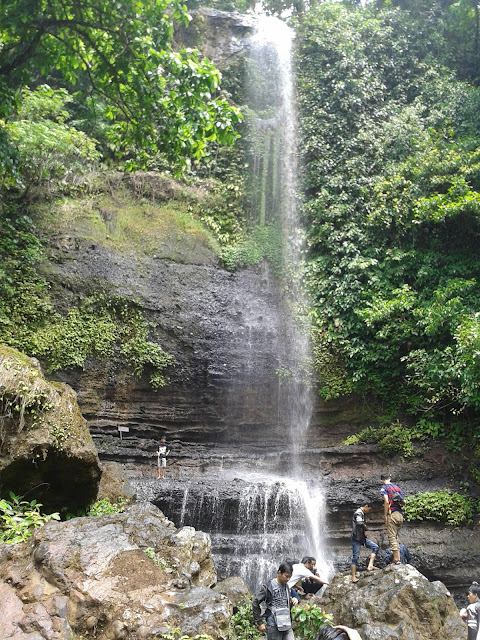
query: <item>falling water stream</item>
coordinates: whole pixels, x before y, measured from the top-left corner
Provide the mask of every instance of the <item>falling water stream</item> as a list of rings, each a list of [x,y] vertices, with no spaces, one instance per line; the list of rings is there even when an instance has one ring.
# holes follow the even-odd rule
[[[248,465],[240,462],[243,454],[233,442],[236,455],[215,462],[213,452],[210,457],[210,468],[199,478],[188,478],[154,500],[178,526],[189,525],[210,533],[212,540],[212,551],[219,578],[238,575],[243,577],[252,589],[268,577],[274,575],[279,563],[286,559],[299,560],[305,555],[315,555],[320,575],[330,577],[332,569],[323,545],[325,521],[325,501],[319,477],[303,468],[302,458],[308,447],[308,435],[314,404],[313,391],[308,372],[311,359],[305,297],[301,286],[303,235],[298,213],[295,91],[292,63],[293,31],[278,18],[259,15],[257,31],[250,42],[247,96],[254,117],[249,118],[251,148],[251,217],[252,225],[275,228],[282,236],[283,275],[274,274],[268,265],[263,265],[266,289],[283,287],[284,312],[268,322],[276,323],[275,335],[280,336],[270,347],[277,350],[279,397],[276,432],[278,436],[276,451],[262,451],[262,431],[258,433],[257,453],[245,453],[243,460],[250,457]],[[258,328],[258,310],[246,303],[242,310],[245,324],[244,375],[248,377],[254,369],[255,332]],[[281,466],[268,463],[269,458],[281,456],[284,461]]]
[[[283,419],[286,437],[289,441],[291,455],[290,478],[284,481],[285,490],[289,493],[294,511],[301,515],[300,522],[292,523],[294,532],[302,529],[304,536],[297,536],[297,556],[315,554],[320,572],[327,577],[331,572],[331,566],[326,557],[322,542],[325,509],[323,492],[319,484],[308,481],[302,468],[302,448],[308,447],[308,433],[314,408],[314,390],[310,378],[311,352],[306,296],[302,286],[303,254],[305,238],[299,217],[298,188],[297,119],[292,54],[294,42],[294,32],[284,21],[271,16],[259,15],[257,30],[250,49],[249,104],[258,115],[253,124],[256,136],[254,147],[254,182],[262,186],[257,201],[258,212],[253,211],[252,216],[262,224],[270,222],[279,226],[282,234],[283,260],[283,282],[286,304],[284,349],[278,356],[285,363],[279,370],[280,394],[283,398]]]

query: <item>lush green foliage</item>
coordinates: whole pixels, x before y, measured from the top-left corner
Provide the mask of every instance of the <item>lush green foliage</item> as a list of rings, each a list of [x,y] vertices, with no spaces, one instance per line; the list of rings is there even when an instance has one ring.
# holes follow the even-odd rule
[[[326,625],[332,626],[333,622],[333,616],[324,612],[319,606],[306,603],[292,608],[292,618],[295,630],[295,635],[304,640],[313,640],[317,635],[320,627]]]
[[[470,497],[453,492],[447,489],[441,491],[420,493],[413,496],[406,497],[404,510],[403,511],[405,519],[409,521],[415,521],[430,520],[453,526],[459,526],[471,523],[474,514],[478,509],[477,501]]]
[[[249,600],[245,600],[238,605],[236,610],[230,619],[229,624],[228,636],[229,640],[259,640],[264,637],[262,633],[260,633],[254,621],[251,603]]]
[[[242,13],[255,8],[255,4],[254,0],[187,0],[186,5],[189,9],[196,9],[200,7],[211,7],[223,11],[236,11]]]
[[[12,122],[5,124],[11,142],[17,148],[18,174],[23,184],[27,186],[54,178],[59,179],[82,171],[100,158],[94,141],[84,133],[66,124],[71,115],[64,107],[74,99],[65,89],[53,90],[47,85],[43,85],[32,91],[24,88],[19,110]]]
[[[197,51],[186,49],[174,53],[172,46],[174,22],[187,24],[189,18],[186,8],[179,0],[117,0],[106,7],[100,0],[75,1],[5,0],[0,8],[0,38],[3,44],[0,53],[0,174],[19,178],[17,153],[27,135],[42,144],[49,145],[50,132],[32,126],[21,135],[16,126],[7,123],[18,111],[21,89],[38,80],[38,75],[54,80],[57,86],[76,88],[74,111],[80,116],[78,124],[86,130],[101,131],[105,141],[129,170],[139,166],[152,166],[158,156],[172,168],[183,168],[190,160],[201,158],[211,142],[230,143],[235,137],[234,126],[240,117],[238,111],[218,96],[220,74],[208,60],[201,59]],[[59,144],[68,146],[79,133],[62,129],[63,141]],[[98,119],[105,124],[100,128]]]
[[[378,443],[380,452],[387,457],[401,456],[407,458],[421,452],[422,443],[426,444],[432,440],[442,440],[449,451],[458,452],[470,445],[477,446],[480,439],[480,435],[472,428],[470,423],[460,420],[450,423],[447,427],[441,422],[422,417],[414,424],[409,425],[403,424],[399,421],[383,426],[367,427],[358,433],[348,436],[343,444],[348,445],[371,443]],[[478,482],[477,474],[471,471],[472,478]],[[421,446],[415,447],[414,442]]]
[[[316,636],[320,626],[333,624],[333,619],[331,615],[324,612],[319,606],[308,603],[302,603],[302,605],[292,607],[292,619],[296,637],[298,636],[301,640],[313,640]],[[258,640],[264,635],[259,632],[254,620],[250,601],[245,601],[239,605],[230,620],[228,636],[229,640]]]
[[[126,498],[119,497],[118,499],[112,502],[109,498],[105,498],[100,500],[96,502],[90,506],[87,512],[87,516],[101,516],[111,514],[119,513],[123,511],[128,502]]]
[[[480,235],[480,157],[478,115],[479,92],[454,78],[441,64],[445,42],[432,23],[407,11],[348,8],[338,3],[324,3],[302,18],[298,61],[299,91],[307,199],[305,213],[309,231],[310,257],[306,275],[315,301],[314,322],[321,341],[316,357],[318,371],[332,370],[321,391],[328,398],[351,390],[374,397],[383,404],[383,414],[395,418],[400,410],[426,419],[451,422],[459,412],[472,413],[480,409],[479,358],[480,261],[477,254]]]
[[[45,515],[40,512],[42,505],[35,500],[29,502],[10,492],[9,494],[10,500],[0,499],[0,540],[9,544],[15,544],[26,540],[32,535],[33,530],[42,526],[51,520],[60,520],[59,513],[54,513]]]
[[[166,633],[162,633],[159,637],[163,640],[212,640],[211,636],[205,633],[198,634],[194,636],[190,636],[183,633],[180,628],[174,627],[170,632]]]
[[[369,427],[356,434],[349,436],[343,443],[347,445],[370,443],[378,443],[380,452],[387,457],[399,456],[405,458],[411,457],[414,453],[414,449],[411,441],[418,438],[406,427],[398,422],[384,427]]]
[[[440,59],[455,69],[461,77],[472,79],[476,81],[480,80],[480,43],[479,39],[480,9],[477,0],[373,0],[377,8],[398,8],[410,14],[412,22],[420,25],[421,29],[431,34],[432,49]]]
[[[222,258],[227,269],[232,270],[241,267],[249,266],[257,264],[264,258],[268,260],[277,274],[281,273],[282,263],[282,242],[280,230],[276,226],[270,225],[265,226],[256,226],[246,235],[238,240],[236,244],[225,247],[222,252]]]

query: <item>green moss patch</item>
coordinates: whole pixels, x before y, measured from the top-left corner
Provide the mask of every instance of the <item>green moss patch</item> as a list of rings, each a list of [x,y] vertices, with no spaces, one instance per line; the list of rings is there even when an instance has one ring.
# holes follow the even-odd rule
[[[201,208],[201,196],[194,191],[182,192],[175,198],[162,202],[137,197],[121,185],[116,193],[100,193],[75,199],[67,198],[58,201],[52,206],[51,204],[39,206],[36,210],[36,221],[45,233],[50,236],[66,234],[98,243],[108,248],[122,253],[133,250],[140,255],[154,256],[180,262],[204,264],[215,263],[220,252],[220,247],[212,232],[194,215],[194,211]]]

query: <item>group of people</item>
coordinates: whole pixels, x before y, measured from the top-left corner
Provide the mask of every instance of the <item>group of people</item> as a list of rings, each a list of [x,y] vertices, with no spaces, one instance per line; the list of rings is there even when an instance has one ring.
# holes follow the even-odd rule
[[[292,605],[298,604],[300,595],[308,597],[319,592],[322,587],[328,583],[317,575],[316,560],[313,556],[305,556],[300,563],[285,562],[280,565],[275,578],[264,584],[254,598],[252,604],[253,616],[259,630],[266,633],[268,640],[294,640],[290,610]],[[400,487],[392,482],[389,474],[382,474],[380,492],[383,502],[383,514],[389,546],[385,553],[384,560],[385,564],[408,564],[412,561],[407,547],[399,542],[399,532],[403,522],[404,495]],[[379,570],[374,564],[380,547],[367,536],[366,516],[372,508],[371,502],[366,501],[354,511],[352,521],[352,539],[351,582],[358,583],[357,568],[362,545],[370,551],[367,572]],[[469,605],[459,613],[468,625],[468,640],[480,640],[480,586],[475,582],[470,587],[467,596]],[[322,626],[315,640],[362,640],[357,631],[341,625],[334,626]],[[157,450],[157,479],[165,479],[167,460],[170,451],[163,436]],[[266,605],[265,613],[261,613],[261,603]]]
[[[279,566],[276,577],[264,584],[254,598],[252,604],[253,617],[259,631],[266,632],[267,640],[294,640],[290,610],[292,605],[297,604],[300,590],[307,595],[318,591],[325,583],[316,573],[316,559],[310,556],[305,556],[300,563],[284,562]],[[340,624],[335,627],[322,626],[315,640],[361,640],[359,633]],[[261,608],[261,603],[265,603],[265,610],[262,615]]]
[[[388,541],[390,545],[385,554],[385,564],[391,564],[410,563],[410,555],[405,545],[401,545],[399,541],[399,531],[403,523],[403,515],[402,511],[405,500],[403,493],[399,486],[392,483],[389,474],[382,474],[381,479],[382,485],[380,491],[383,502],[383,512]],[[352,525],[352,546],[351,579],[353,583],[359,582],[356,573],[361,547],[365,546],[370,552],[370,556],[367,571],[373,571],[378,569],[374,563],[380,547],[372,540],[368,538],[365,517],[373,507],[369,501],[365,501],[365,503],[354,511]]]
[[[283,562],[278,569],[277,576],[262,586],[253,599],[252,606],[254,620],[260,632],[266,632],[267,640],[294,640],[290,610],[292,605],[298,604],[300,593],[306,597],[319,591],[326,582],[316,574],[316,559],[310,556],[305,556],[300,563]],[[386,553],[390,552],[391,561],[395,564],[410,561],[408,549],[399,543],[399,531],[403,522],[402,508],[404,503],[404,497],[400,488],[392,483],[389,475],[385,474],[381,476],[382,485],[380,491],[382,497],[384,519],[390,548]],[[354,584],[359,581],[356,573],[361,547],[365,546],[370,552],[367,571],[378,570],[374,563],[380,547],[367,536],[366,516],[372,508],[371,502],[366,502],[354,511],[352,523],[352,546],[351,579]],[[323,626],[315,640],[361,640],[357,631],[341,625],[335,627]],[[265,612],[261,612],[261,603],[265,603]],[[478,607],[480,616],[480,602]]]

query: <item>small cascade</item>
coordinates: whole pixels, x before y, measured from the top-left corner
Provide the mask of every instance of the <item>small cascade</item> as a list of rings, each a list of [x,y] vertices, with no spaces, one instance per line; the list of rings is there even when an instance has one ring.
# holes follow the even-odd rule
[[[321,493],[312,489],[305,480],[257,473],[242,473],[241,477],[231,470],[221,474],[221,485],[218,477],[203,477],[190,482],[169,481],[169,490],[153,499],[154,503],[179,526],[188,525],[210,533],[212,541],[212,550],[219,579],[238,574],[254,589],[262,579],[274,574],[278,563],[286,559],[297,560],[315,545],[320,549],[320,539],[315,541],[315,536],[324,534],[319,526],[318,519],[323,510],[323,497]],[[320,567],[324,571],[329,562],[321,555],[318,559]]]

